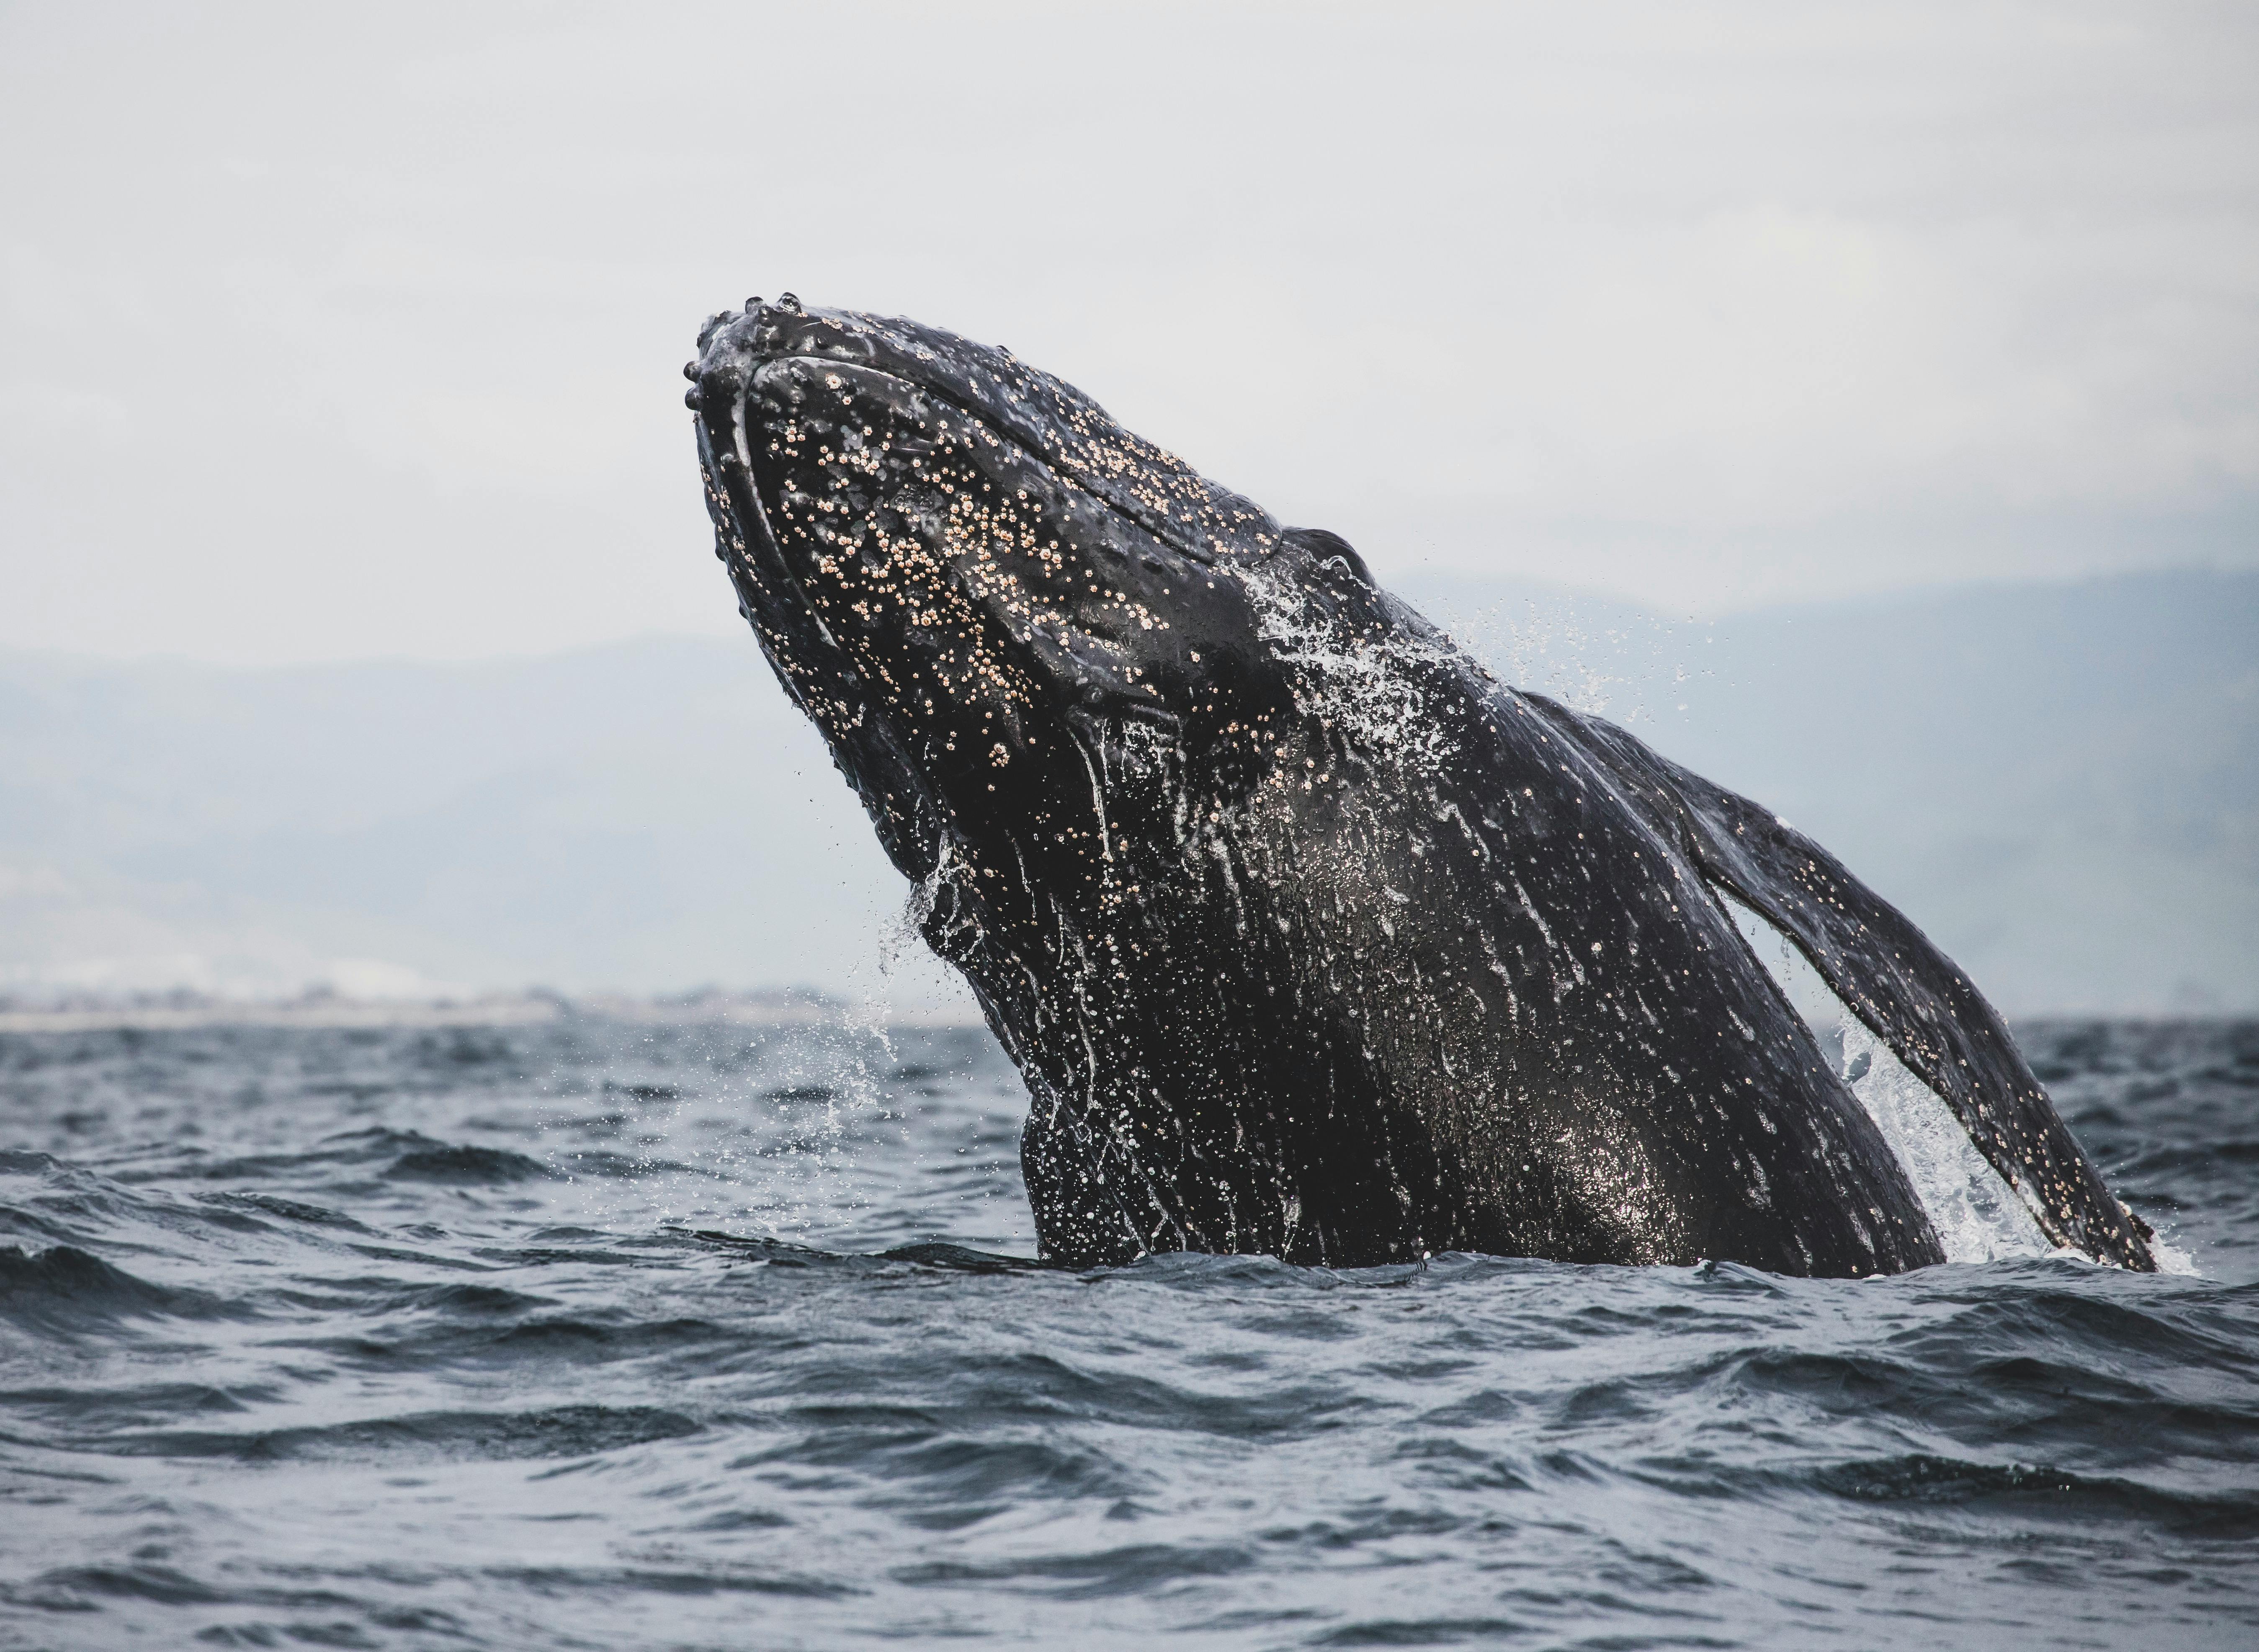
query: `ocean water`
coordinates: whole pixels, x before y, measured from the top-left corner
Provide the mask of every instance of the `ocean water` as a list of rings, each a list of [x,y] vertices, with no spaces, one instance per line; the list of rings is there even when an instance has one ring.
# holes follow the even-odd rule
[[[2259,1628],[2259,1023],[2037,1023],[2018,1030],[2076,1132],[2198,1271],[2151,1278],[2027,1257],[1857,1283],[1781,1279],[1730,1265],[1641,1271],[1449,1256],[1423,1267],[1332,1273],[1258,1259],[1170,1257],[1099,1273],[1037,1267],[1014,1156],[1023,1092],[979,1032],[655,1025],[580,1015],[527,1027],[327,1029],[239,1027],[0,1036],[0,1644],[9,1647],[783,1648],[848,1645],[2250,1648]]]

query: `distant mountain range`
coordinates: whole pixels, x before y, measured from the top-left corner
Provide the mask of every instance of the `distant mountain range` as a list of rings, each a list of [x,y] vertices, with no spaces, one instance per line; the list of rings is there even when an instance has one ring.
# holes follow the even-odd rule
[[[903,889],[814,733],[786,703],[751,639],[656,638],[529,661],[237,671],[0,653],[0,990],[19,1000],[169,989],[273,997],[320,985],[360,996],[538,985],[570,991],[805,985],[846,996],[928,1000],[951,988],[899,924]],[[2259,574],[2181,573],[2049,585],[1963,587],[1686,623],[1580,593],[1475,580],[1407,581],[1406,594],[1513,680],[1621,720],[1668,755],[1764,801],[1819,838],[1930,932],[2010,1013],[2259,1011]]]
[[[2008,1011],[2163,1014],[2259,1009],[2259,574],[2188,572],[2122,576],[2075,583],[1953,587],[1856,602],[1761,609],[1699,625],[1557,593],[1496,602],[1480,585],[1430,587],[1415,597],[1519,683],[1600,707],[1674,759],[1764,802],[1821,841],[1923,927]]]

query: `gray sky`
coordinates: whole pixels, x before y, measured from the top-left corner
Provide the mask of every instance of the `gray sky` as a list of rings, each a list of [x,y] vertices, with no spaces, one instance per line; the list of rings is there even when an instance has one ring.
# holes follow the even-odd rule
[[[757,291],[908,314],[1012,347],[1285,517],[1347,532],[1384,577],[1444,567],[1602,586],[1681,612],[1942,580],[2259,559],[2259,9],[2170,4],[1077,7],[1030,5],[11,6],[0,11],[0,644],[244,662],[529,652],[645,631],[737,628],[701,511],[678,371],[702,314]]]

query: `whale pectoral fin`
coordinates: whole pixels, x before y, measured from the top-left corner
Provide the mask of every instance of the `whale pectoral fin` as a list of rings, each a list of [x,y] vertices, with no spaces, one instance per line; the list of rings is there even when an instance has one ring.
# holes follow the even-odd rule
[[[1907,918],[1856,879],[1832,854],[1770,811],[1662,758],[1618,727],[1525,696],[1604,766],[1650,821],[1679,839],[1700,870],[1790,937],[1835,993],[1899,1059],[1947,1102],[1979,1150],[2010,1185],[2020,1190],[2049,1238],[2130,1270],[2156,1271],[2149,1226],[2112,1197],[2098,1169],[2071,1136],[1993,1008],[1956,965]]]

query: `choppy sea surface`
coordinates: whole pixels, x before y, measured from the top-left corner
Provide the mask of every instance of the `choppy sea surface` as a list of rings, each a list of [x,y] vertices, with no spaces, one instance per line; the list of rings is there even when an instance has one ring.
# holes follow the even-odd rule
[[[994,1643],[1072,1647],[2236,1647],[2259,1641],[2259,1023],[2033,1023],[2018,1030],[2076,1133],[2198,1272],[2146,1277],[2036,1257],[1851,1283],[1782,1279],[1731,1265],[1638,1270],[1447,1256],[1422,1267],[1335,1272],[1248,1258],[1172,1257],[1097,1273],[1035,1267],[1015,1152],[1024,1093],[983,1033],[648,1025],[581,1016],[524,1028],[118,1030],[0,1036],[0,1645],[11,1647],[768,1648]]]

